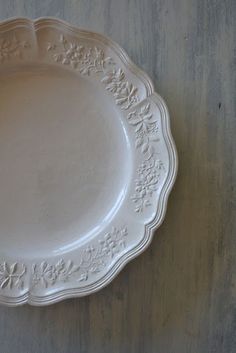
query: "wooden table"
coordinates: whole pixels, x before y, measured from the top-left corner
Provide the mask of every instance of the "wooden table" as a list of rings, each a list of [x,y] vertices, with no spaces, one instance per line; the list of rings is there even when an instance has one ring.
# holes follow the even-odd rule
[[[40,308],[27,306],[15,308],[0,307],[0,353],[166,353],[236,353],[236,152],[236,77],[235,73],[236,65],[236,0],[84,0],[65,1],[61,0],[0,0],[0,19],[12,16],[57,16],[81,27],[105,33],[126,49],[132,59],[152,77],[157,90],[165,99],[170,111],[172,129],[179,155],[179,169],[178,178],[170,198],[165,221],[157,232],[149,249],[126,267],[118,277],[106,288],[90,297],[66,301],[52,306]]]

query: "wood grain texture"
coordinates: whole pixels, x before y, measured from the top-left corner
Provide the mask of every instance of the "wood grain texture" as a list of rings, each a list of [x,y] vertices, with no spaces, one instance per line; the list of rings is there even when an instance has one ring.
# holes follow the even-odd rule
[[[35,308],[28,306],[17,308],[0,307],[0,353],[85,353],[89,352],[104,353],[232,353],[236,351],[236,144],[236,74],[236,2],[232,0],[101,0],[39,0],[1,0],[0,5],[0,19],[15,16],[27,16],[33,18],[41,16],[57,16],[81,27],[97,31],[108,35],[126,49],[131,58],[151,76],[159,93],[165,98],[170,111],[172,129],[179,155],[179,169],[178,178],[170,198],[166,219],[157,232],[149,249],[142,255],[130,263],[110,285],[98,293],[85,298],[66,301],[49,307]]]

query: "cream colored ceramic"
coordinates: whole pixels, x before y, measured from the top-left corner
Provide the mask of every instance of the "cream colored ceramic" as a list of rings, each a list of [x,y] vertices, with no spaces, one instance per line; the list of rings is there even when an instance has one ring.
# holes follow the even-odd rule
[[[155,93],[150,79],[132,63],[123,50],[109,39],[98,34],[77,29],[60,20],[46,18],[33,21],[26,19],[8,20],[0,24],[0,266],[0,303],[16,305],[28,302],[34,305],[50,304],[66,298],[90,294],[108,284],[127,262],[145,249],[150,242],[153,231],[163,220],[168,196],[176,175],[177,157],[169,126],[168,112],[163,100]]]

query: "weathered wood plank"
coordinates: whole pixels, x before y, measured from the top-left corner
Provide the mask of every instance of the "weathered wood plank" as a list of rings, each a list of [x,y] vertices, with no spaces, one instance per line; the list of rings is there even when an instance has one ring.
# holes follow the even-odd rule
[[[173,135],[176,141],[180,162],[178,179],[170,199],[165,221],[157,233],[150,248],[141,256],[128,265],[111,285],[100,292],[87,298],[66,301],[50,307],[40,308],[24,307],[13,309],[0,307],[0,330],[1,352],[8,353],[73,353],[77,352],[116,353],[194,353],[198,352],[231,353],[236,351],[236,168],[235,160],[236,150],[235,136],[236,130],[235,70],[236,36],[236,2],[232,0],[179,0],[124,0],[72,1],[54,0],[12,0],[0,2],[0,20],[12,16],[58,16],[76,25],[104,33],[110,36],[124,47],[134,61],[152,77],[158,91],[166,100],[171,114]]]

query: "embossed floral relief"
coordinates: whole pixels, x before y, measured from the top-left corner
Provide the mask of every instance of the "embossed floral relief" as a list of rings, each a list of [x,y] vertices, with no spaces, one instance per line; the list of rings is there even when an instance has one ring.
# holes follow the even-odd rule
[[[55,61],[65,65],[69,65],[74,69],[78,70],[83,75],[89,75],[93,73],[102,73],[101,82],[105,85],[105,89],[113,95],[116,104],[120,106],[122,110],[128,110],[137,104],[140,100],[138,93],[138,89],[131,83],[127,81],[125,73],[121,68],[117,68],[116,64],[112,58],[106,55],[102,49],[97,47],[87,47],[76,42],[70,41],[61,35],[59,39],[59,43],[48,43],[47,51],[52,52],[52,56]],[[144,208],[151,205],[151,200],[153,192],[157,190],[161,174],[165,171],[163,163],[156,157],[155,143],[159,141],[158,134],[158,122],[153,118],[150,103],[146,103],[128,113],[127,121],[135,129],[135,147],[140,150],[144,157],[144,161],[137,171],[139,177],[135,182],[135,195],[132,196],[132,199],[135,203],[135,212],[143,212]],[[147,166],[144,169],[143,165]]]
[[[135,130],[135,147],[141,149],[142,154],[149,153],[149,155],[153,154],[154,150],[152,143],[160,140],[157,135],[158,129],[157,121],[153,119],[153,115],[150,110],[150,103],[146,103],[139,108],[129,113],[128,120],[129,124],[133,126]]]
[[[100,74],[102,75],[101,82],[105,85],[105,89],[109,91],[114,96],[116,104],[120,106],[122,109],[126,110],[139,101],[138,90],[132,83],[129,83],[123,70],[116,67],[116,64],[111,56],[106,56],[103,49],[96,46],[94,47],[88,47],[77,42],[68,40],[64,35],[60,35],[58,43],[48,43],[47,51],[52,53],[52,57],[54,61],[69,66],[78,71],[83,75]]]
[[[131,199],[135,204],[135,212],[143,212],[146,207],[152,204],[151,200],[154,192],[157,191],[160,179],[163,172],[165,172],[165,168],[163,162],[159,158],[154,144],[159,142],[158,131],[158,124],[157,120],[153,118],[153,114],[151,111],[151,107],[150,103],[145,103],[128,114],[128,121],[131,126],[133,126],[135,133],[135,147],[141,151],[145,158],[138,168],[137,173],[138,177],[135,181],[135,192]]]
[[[78,271],[79,267],[75,265],[74,264],[70,259],[66,262],[62,259],[60,259],[57,263],[52,265],[45,261],[38,265],[39,264],[33,264],[32,269],[32,274],[33,286],[36,285],[40,284],[44,286],[44,287],[48,287],[49,285],[53,285],[57,282],[61,281],[65,282],[69,280],[72,276],[74,273]]]
[[[106,55],[102,49],[97,47],[87,47],[76,42],[70,41],[61,35],[59,39],[59,43],[49,43],[47,49],[52,55],[54,60],[64,65],[68,65],[77,70],[83,75],[89,75],[93,73],[102,73],[101,82],[105,85],[105,89],[113,95],[116,104],[124,110],[127,110],[135,106],[140,100],[138,93],[138,89],[131,83],[127,81],[125,73],[121,68],[117,68],[116,64],[112,58]],[[165,170],[163,163],[157,157],[157,152],[154,146],[159,141],[158,132],[158,122],[153,117],[150,103],[145,103],[129,112],[127,119],[129,124],[134,128],[135,136],[135,146],[144,156],[144,160],[137,172],[138,178],[135,182],[135,193],[131,198],[135,205],[135,212],[143,212],[146,207],[152,205],[151,200],[153,192],[157,190],[161,175]]]
[[[105,84],[105,88],[112,93],[115,99],[116,104],[121,106],[123,110],[124,109],[127,110],[128,109],[139,101],[138,93],[138,89],[127,81],[125,77],[125,73],[121,69],[115,70],[117,69],[113,69],[112,71],[107,72],[105,76],[102,78],[101,82]]]
[[[98,244],[91,245],[86,248],[81,255],[76,264],[72,260],[65,261],[61,259],[55,264],[51,264],[45,261],[39,264],[33,264],[32,269],[32,280],[33,286],[42,285],[45,287],[51,286],[57,283],[70,281],[73,277],[77,282],[87,281],[90,276],[99,272],[104,268],[108,260],[120,252],[125,246],[125,239],[128,233],[126,227],[119,228],[121,229],[114,228],[101,239]]]
[[[90,245],[82,252],[76,263],[70,260],[59,259],[54,265],[46,261],[42,261],[41,263],[34,263],[30,272],[31,282],[31,287],[40,286],[46,288],[62,282],[68,282],[73,279],[78,282],[86,281],[95,274],[100,272],[112,258],[120,252],[126,245],[126,238],[128,234],[127,228],[125,226],[118,229],[114,227],[98,241],[98,243]],[[24,283],[23,279],[26,274],[26,265],[17,263],[9,264],[6,262],[0,263],[0,288],[3,289],[7,288],[11,290],[15,287],[19,289],[24,289]]]
[[[13,289],[14,287],[21,288],[24,286],[23,277],[25,276],[26,270],[26,266],[23,264],[14,263],[10,265],[9,263],[5,262],[3,262],[0,266],[0,288],[2,289],[6,288]]]
[[[15,34],[12,34],[14,35],[10,38],[8,38],[0,37],[0,63],[1,63],[5,62],[14,57],[21,57],[23,50],[24,50],[30,47],[30,44],[26,41],[22,41],[18,40]]]
[[[81,74],[85,75],[89,75],[93,72],[97,73],[102,72],[110,65],[114,64],[112,57],[105,57],[104,51],[97,47],[86,47],[75,42],[72,42],[66,39],[64,35],[60,35],[59,41],[60,45],[56,44],[49,43],[47,49],[48,51],[52,51],[54,60],[59,63],[66,65],[70,65],[73,69],[78,69]]]
[[[135,181],[135,193],[131,198],[135,205],[135,212],[143,212],[145,207],[152,205],[151,200],[153,193],[157,190],[161,175],[165,170],[163,162],[157,158],[151,155],[151,157],[143,161],[139,167],[137,171],[138,177]]]

